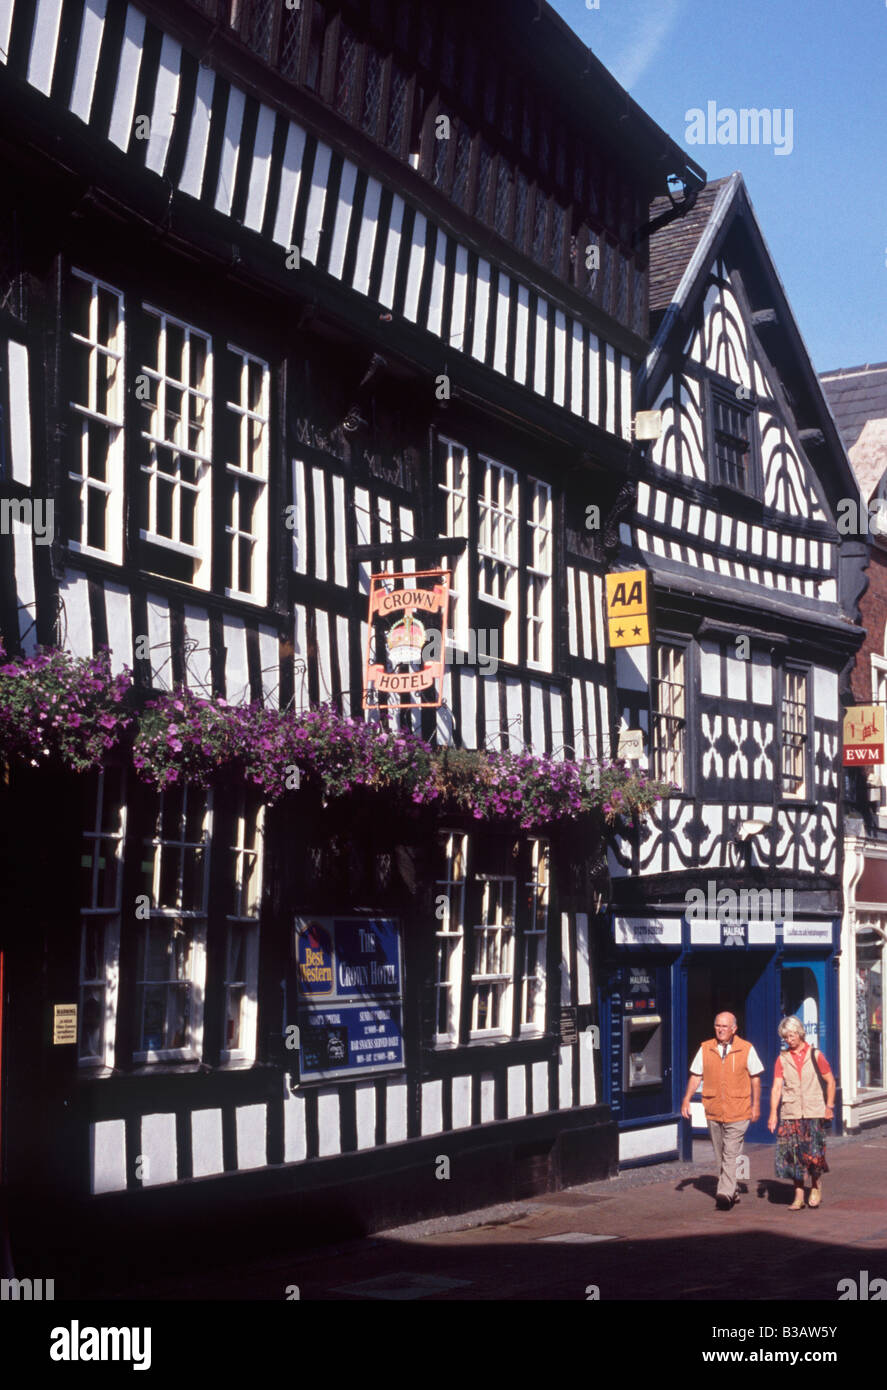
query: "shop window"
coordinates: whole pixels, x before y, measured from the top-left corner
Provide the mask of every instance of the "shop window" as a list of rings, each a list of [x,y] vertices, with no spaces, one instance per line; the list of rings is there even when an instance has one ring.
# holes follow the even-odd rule
[[[781,707],[781,772],[782,794],[785,798],[804,799],[808,794],[808,703],[807,676],[805,672],[787,669],[784,674],[783,693]]]
[[[884,1083],[883,986],[883,964],[885,949],[882,941],[866,943],[865,938],[873,936],[874,932],[863,928],[857,939],[856,1014],[857,1081],[860,1089],[883,1089]]]
[[[653,679],[651,721],[653,775],[655,779],[669,782],[681,789],[685,789],[686,705],[686,653],[684,647],[668,644],[657,644],[655,648],[655,674]]]
[[[114,1068],[119,964],[122,871],[125,834],[125,775],[122,769],[108,768],[88,779],[85,788],[85,808],[81,866],[81,919],[78,1058],[81,1065]]]
[[[446,833],[437,838],[438,876],[435,881],[436,952],[434,1041],[438,1044],[458,1043],[463,962],[465,887],[467,836],[459,833]]]
[[[135,1061],[148,1062],[171,1060],[198,1060],[202,1053],[206,933],[207,888],[211,814],[210,794],[186,784],[167,788],[157,796],[155,834],[144,845],[142,865],[143,893],[148,901],[149,918],[141,924],[138,947],[137,972],[138,1031]]]
[[[123,558],[124,376],[124,301],[122,293],[110,285],[74,269],[70,280],[71,408],[73,415],[73,445],[68,472],[68,510],[71,549],[97,554],[121,564]]]
[[[254,1061],[256,1048],[258,978],[259,916],[262,886],[262,850],[265,808],[245,791],[239,794],[234,821],[234,842],[229,849],[229,910],[226,917],[226,944],[224,994],[224,1028],[221,1061]]]

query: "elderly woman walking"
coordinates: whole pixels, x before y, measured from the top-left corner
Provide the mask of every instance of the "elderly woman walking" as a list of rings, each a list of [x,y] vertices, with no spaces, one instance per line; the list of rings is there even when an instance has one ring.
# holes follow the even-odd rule
[[[768,1127],[771,1133],[776,1129],[779,1107],[782,1100],[782,1115],[777,1137],[776,1176],[794,1181],[794,1199],[788,1210],[797,1211],[804,1206],[805,1175],[809,1173],[811,1182],[808,1206],[816,1209],[821,1203],[821,1177],[828,1169],[825,1152],[825,1126],[833,1117],[836,1085],[835,1078],[825,1057],[807,1043],[804,1024],[795,1015],[783,1019],[777,1029],[787,1048],[775,1062]]]

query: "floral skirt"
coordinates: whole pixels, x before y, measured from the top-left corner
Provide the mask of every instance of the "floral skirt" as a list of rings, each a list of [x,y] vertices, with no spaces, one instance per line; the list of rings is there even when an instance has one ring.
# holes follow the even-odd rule
[[[819,1119],[786,1120],[780,1124],[777,1132],[776,1177],[790,1179],[798,1186],[803,1186],[806,1172],[815,1179],[829,1170],[825,1154],[826,1121]]]

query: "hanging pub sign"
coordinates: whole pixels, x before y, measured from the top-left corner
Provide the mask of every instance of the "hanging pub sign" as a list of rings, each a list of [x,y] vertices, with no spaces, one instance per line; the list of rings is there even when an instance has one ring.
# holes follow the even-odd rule
[[[883,706],[869,705],[846,708],[844,717],[843,738],[843,763],[845,767],[884,763],[885,725],[885,711]]]
[[[363,705],[364,710],[384,703],[389,708],[437,708],[442,704],[446,630],[449,598],[450,571],[434,570],[407,574],[374,574],[371,578]]]
[[[401,939],[399,923],[388,918],[296,918],[294,944],[298,1031],[301,1053],[301,1080],[335,1079],[403,1068]]]
[[[605,574],[606,590],[606,607],[610,647],[626,647],[650,644],[650,620],[648,604],[648,576],[646,570]]]

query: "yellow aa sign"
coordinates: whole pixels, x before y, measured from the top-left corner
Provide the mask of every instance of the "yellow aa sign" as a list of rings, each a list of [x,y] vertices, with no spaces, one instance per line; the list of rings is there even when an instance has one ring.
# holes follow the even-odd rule
[[[606,598],[609,639],[611,647],[624,647],[650,644],[650,634],[648,604],[647,570],[606,574]]]

